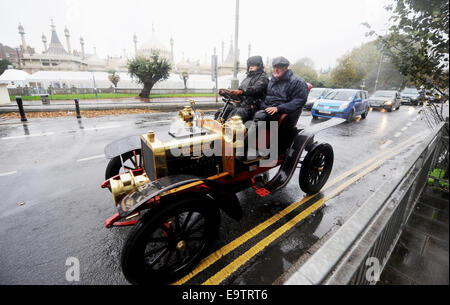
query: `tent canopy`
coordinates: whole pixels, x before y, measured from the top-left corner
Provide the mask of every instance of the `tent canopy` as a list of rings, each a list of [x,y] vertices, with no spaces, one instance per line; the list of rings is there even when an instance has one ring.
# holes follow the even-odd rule
[[[113,84],[108,80],[109,73],[105,72],[69,71],[38,71],[31,75],[26,72],[21,70],[9,69],[4,72],[0,77],[0,81],[7,81],[11,89],[19,85],[23,87],[27,85],[32,87],[47,88],[51,85],[54,87],[64,87],[68,88],[72,87],[83,88],[110,88]],[[210,75],[200,74],[190,74],[187,83],[187,88],[192,89],[213,89],[216,83],[212,81]],[[153,89],[184,89],[184,84],[182,79],[179,74],[172,73],[167,80],[156,83]],[[117,86],[119,88],[133,89],[142,88],[142,86],[126,72],[118,72],[120,79]],[[229,88],[231,83],[232,75],[227,75],[218,77],[218,84],[219,88]],[[238,78],[240,82],[245,78],[245,73],[239,73]]]

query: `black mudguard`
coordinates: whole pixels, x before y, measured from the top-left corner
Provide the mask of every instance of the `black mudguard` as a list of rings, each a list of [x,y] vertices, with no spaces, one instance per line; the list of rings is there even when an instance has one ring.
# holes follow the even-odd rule
[[[188,175],[175,175],[161,178],[139,187],[133,192],[123,198],[118,208],[120,217],[124,218],[144,208],[144,205],[157,196],[163,193],[182,186],[195,182],[201,181],[210,189],[200,190],[195,190],[195,194],[202,194],[211,196],[214,200],[211,201],[233,219],[238,220],[242,217],[242,210],[238,198],[234,193],[230,193],[223,184],[215,181]],[[177,194],[175,192],[168,201],[173,200],[174,196],[176,198]],[[188,188],[181,196],[185,196],[186,192],[191,192]],[[159,204],[163,204],[166,202],[163,198]]]
[[[292,177],[294,173],[302,153],[305,149],[310,150],[314,145],[314,134],[302,131],[296,135],[293,142],[286,152],[286,156],[277,173],[267,184],[264,188],[271,193],[275,192],[286,186]]]
[[[104,150],[107,159],[111,159],[118,156],[123,154],[137,149],[141,149],[140,135],[136,135],[132,136],[126,137],[115,141],[107,145]]]

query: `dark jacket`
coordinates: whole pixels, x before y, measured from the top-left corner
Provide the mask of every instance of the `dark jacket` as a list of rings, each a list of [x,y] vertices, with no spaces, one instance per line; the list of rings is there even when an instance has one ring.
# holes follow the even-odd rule
[[[243,96],[243,102],[242,106],[248,106],[255,105],[259,101],[264,99],[266,92],[267,87],[269,80],[264,70],[263,61],[261,56],[251,56],[247,61],[247,75],[240,85],[238,89],[243,91],[242,98]],[[248,68],[253,65],[259,66],[257,71],[248,71]]]
[[[293,74],[292,70],[288,69],[285,73],[279,80],[272,76],[267,88],[267,93],[265,98],[261,105],[261,110],[270,107],[277,107],[280,113],[291,113],[303,107],[307,100],[308,94],[308,90],[307,83],[301,78]]]

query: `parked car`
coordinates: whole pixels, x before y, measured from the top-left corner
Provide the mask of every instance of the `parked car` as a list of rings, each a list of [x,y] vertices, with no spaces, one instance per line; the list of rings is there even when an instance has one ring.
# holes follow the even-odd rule
[[[311,113],[314,119],[321,117],[330,118],[337,117],[345,119],[349,122],[355,116],[361,115],[362,119],[366,118],[369,111],[368,94],[366,90],[352,89],[335,89],[324,97],[317,100],[313,106]]]
[[[315,102],[316,101],[321,97],[323,97],[333,90],[334,89],[324,88],[312,88],[309,93],[307,101],[304,106],[304,109],[309,110],[311,110]]]
[[[433,89],[433,90],[426,93],[425,94],[425,100],[432,103],[440,103],[443,101],[443,97],[440,92],[435,89]]]
[[[401,103],[402,105],[405,104],[415,105],[416,106],[420,104],[423,104],[423,101],[421,101],[419,91],[415,88],[404,88],[401,92]]]
[[[370,108],[371,107],[377,109],[385,109],[390,112],[393,110],[396,110],[400,108],[401,104],[400,100],[401,100],[399,91],[394,90],[377,90],[369,99]]]

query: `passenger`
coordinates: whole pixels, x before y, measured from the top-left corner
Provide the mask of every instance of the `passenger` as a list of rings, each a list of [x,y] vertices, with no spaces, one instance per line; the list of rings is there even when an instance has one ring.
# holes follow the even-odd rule
[[[264,70],[263,60],[261,56],[253,56],[247,59],[247,75],[237,90],[220,89],[218,93],[222,95],[226,93],[230,94],[236,97],[235,103],[230,106],[227,112],[224,116],[225,120],[233,116],[240,116],[243,122],[252,120],[254,113],[259,109],[260,103],[264,98],[269,80]],[[216,119],[221,111],[218,111],[215,116]]]

